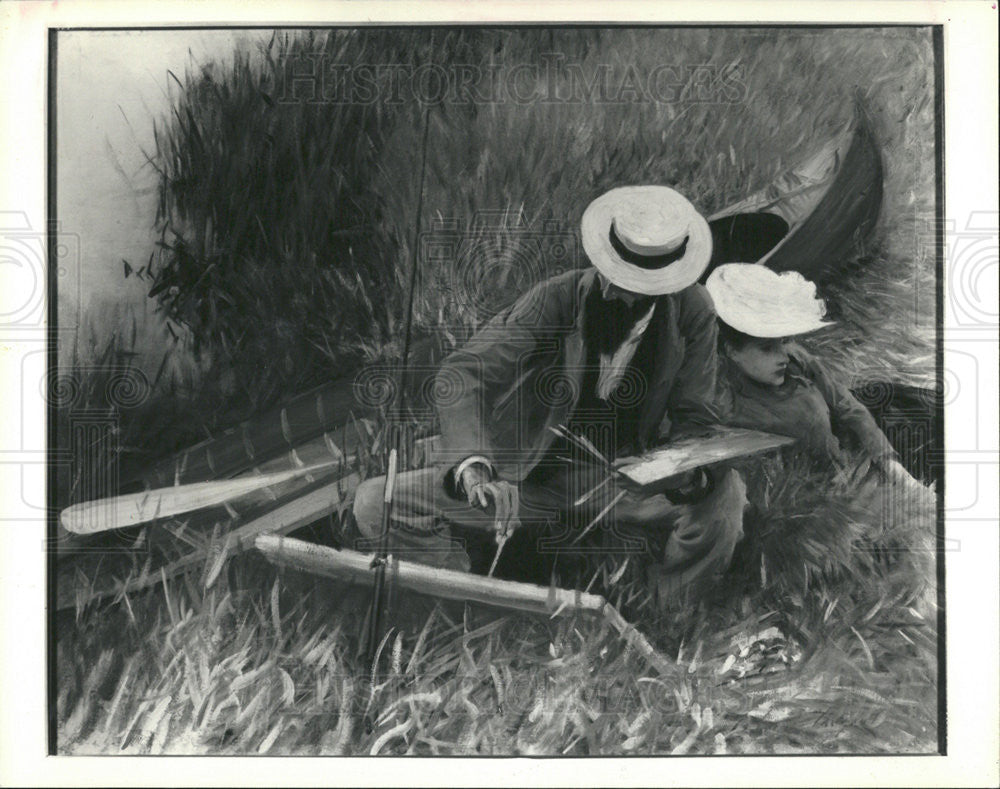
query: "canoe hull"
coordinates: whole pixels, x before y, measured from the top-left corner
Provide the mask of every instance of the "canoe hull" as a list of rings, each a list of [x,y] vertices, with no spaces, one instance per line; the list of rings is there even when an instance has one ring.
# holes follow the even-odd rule
[[[713,258],[702,282],[715,266],[730,262],[756,262],[778,271],[794,270],[820,284],[841,274],[845,264],[866,240],[877,222],[883,196],[883,168],[881,154],[866,107],[859,97],[855,104],[855,116],[849,127],[803,163],[783,174],[765,189],[709,218],[714,244]]]

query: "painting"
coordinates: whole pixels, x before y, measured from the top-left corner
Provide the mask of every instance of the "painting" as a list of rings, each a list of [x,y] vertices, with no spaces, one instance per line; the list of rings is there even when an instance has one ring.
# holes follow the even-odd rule
[[[944,357],[954,246],[988,237],[945,221],[945,33],[941,23],[427,23],[397,19],[378,24],[51,28],[48,32],[48,225],[36,226],[28,212],[5,211],[4,241],[46,249],[49,331],[20,364],[47,411],[45,501],[48,753],[55,755],[534,757],[942,756],[948,752],[946,561],[963,547],[945,518],[945,420],[960,399],[980,435],[990,426],[959,356]]]

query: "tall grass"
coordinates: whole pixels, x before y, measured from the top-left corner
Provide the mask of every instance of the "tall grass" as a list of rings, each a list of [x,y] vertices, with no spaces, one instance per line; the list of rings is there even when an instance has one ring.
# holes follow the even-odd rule
[[[157,225],[162,238],[151,291],[168,316],[191,329],[196,349],[235,374],[233,390],[254,407],[350,369],[366,356],[388,354],[399,330],[415,228],[423,222],[422,277],[416,299],[416,325],[425,332],[447,328],[458,340],[533,281],[564,268],[587,265],[573,235],[586,203],[609,187],[631,183],[671,183],[708,214],[765,185],[781,170],[807,155],[851,118],[851,89],[859,85],[876,111],[888,168],[883,225],[859,272],[827,293],[843,323],[828,344],[832,354],[849,342],[851,355],[837,360],[857,375],[867,368],[927,380],[909,360],[931,352],[933,277],[920,226],[933,217],[932,128],[929,38],[913,31],[617,30],[409,30],[325,31],[273,38],[260,54],[237,50],[231,63],[209,63],[178,80],[171,115],[158,123],[151,161],[161,178]],[[536,74],[518,89],[566,100],[518,103],[505,91],[499,101],[443,101],[430,107],[424,217],[417,217],[424,107],[404,86],[398,102],[306,101],[287,77],[308,67],[307,54],[345,65],[462,66],[507,82],[510,74]],[[675,67],[682,80],[672,101],[605,102],[573,80],[573,69],[588,82],[605,71],[614,96],[631,68],[643,85],[660,64]],[[735,87],[698,101],[702,65],[717,77],[728,72]],[[377,69],[373,91],[385,98],[394,91],[390,69]],[[869,297],[875,283],[886,299],[907,309],[887,320],[883,302]],[[549,84],[553,52],[565,58]],[[879,351],[887,345],[900,350],[888,360]],[[432,254],[441,238],[451,250]]]
[[[314,56],[329,64],[420,63],[429,43],[420,31],[342,31],[275,36],[260,53],[238,50],[229,64],[210,63],[179,80],[170,116],[155,127],[155,149],[149,157],[160,181],[157,227],[161,236],[150,292],[169,317],[191,329],[195,350],[235,373],[234,390],[256,410],[283,395],[348,371],[361,360],[364,350],[394,337],[392,322],[402,298],[395,281],[403,265],[392,229],[398,217],[387,216],[383,196],[372,189],[387,136],[397,124],[412,123],[413,107],[388,103],[338,103],[297,99],[294,76]],[[440,40],[436,51],[440,57],[455,56],[453,49]],[[378,90],[389,93],[384,76]]]

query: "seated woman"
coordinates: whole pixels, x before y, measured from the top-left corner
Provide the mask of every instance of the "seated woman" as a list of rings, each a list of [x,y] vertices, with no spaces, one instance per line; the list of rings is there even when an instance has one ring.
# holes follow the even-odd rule
[[[823,320],[826,305],[816,295],[816,286],[794,271],[777,273],[761,265],[736,263],[716,267],[706,283],[719,319],[719,355],[718,398],[724,421],[729,425],[786,435],[799,439],[799,447],[817,462],[838,469],[848,464],[847,450],[861,451],[894,482],[909,485],[919,485],[899,462],[894,450],[868,410],[813,356],[789,338],[821,329],[831,323]]]

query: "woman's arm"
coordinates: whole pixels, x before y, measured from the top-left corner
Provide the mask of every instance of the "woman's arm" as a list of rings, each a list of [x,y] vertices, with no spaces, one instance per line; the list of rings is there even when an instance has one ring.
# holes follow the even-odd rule
[[[919,484],[899,462],[898,455],[868,409],[854,397],[850,389],[834,377],[820,361],[796,344],[789,348],[790,354],[801,363],[808,377],[812,379],[823,395],[830,410],[832,428],[836,437],[841,440],[847,435],[882,469],[891,482],[902,484]]]
[[[898,458],[895,450],[866,407],[857,400],[848,388],[830,373],[823,363],[799,345],[793,344],[788,349],[791,356],[801,364],[807,376],[812,380],[823,395],[830,410],[832,428],[836,437],[841,441],[847,437],[861,447],[873,460],[880,461]]]

